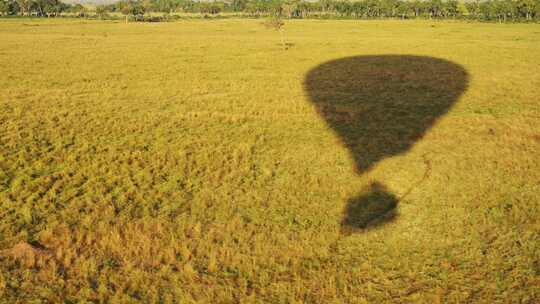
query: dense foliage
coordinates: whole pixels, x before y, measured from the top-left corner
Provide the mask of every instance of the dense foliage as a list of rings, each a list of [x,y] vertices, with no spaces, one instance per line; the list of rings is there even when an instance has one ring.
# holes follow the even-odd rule
[[[332,0],[321,0],[314,2],[302,0],[232,0],[203,2],[190,0],[124,0],[110,5],[97,6],[94,11],[94,15],[103,16],[110,12],[118,12],[126,15],[141,16],[149,12],[161,12],[170,14],[179,12],[208,14],[213,15],[223,12],[236,13],[247,16],[256,17],[272,14],[278,14],[288,18],[355,18],[359,19],[376,18],[462,18],[487,21],[525,21],[540,20],[540,0],[493,0],[462,2],[455,0],[428,0],[424,1],[416,0],[411,1],[395,0],[366,0],[354,1]],[[74,13],[79,16],[87,16],[87,9],[80,4],[70,5],[63,3],[58,0],[0,0],[0,14],[8,15],[56,16],[64,12]]]
[[[84,9],[83,5],[70,5],[57,0],[0,0],[0,14],[5,15],[17,15],[52,16],[56,16],[63,12],[74,11],[80,9]]]

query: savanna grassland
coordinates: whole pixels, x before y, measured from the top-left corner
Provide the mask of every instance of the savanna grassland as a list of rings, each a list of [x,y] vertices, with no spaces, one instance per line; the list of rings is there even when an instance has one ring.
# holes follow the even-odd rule
[[[147,302],[180,303],[537,303],[540,295],[540,25],[528,24],[493,24],[416,21],[285,21],[286,50],[282,49],[279,34],[262,26],[260,20],[197,20],[155,24],[73,20],[0,19],[0,297],[2,303]],[[441,106],[414,108],[407,105],[422,101]],[[366,210],[352,204],[365,203],[366,196],[372,206]],[[393,204],[378,210],[378,199]]]

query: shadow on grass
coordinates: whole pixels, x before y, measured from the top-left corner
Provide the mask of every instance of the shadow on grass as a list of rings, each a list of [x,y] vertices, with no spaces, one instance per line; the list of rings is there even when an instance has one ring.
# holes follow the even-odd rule
[[[398,199],[387,190],[385,186],[377,182],[375,182],[361,192],[361,194],[357,197],[350,199],[346,207],[341,227],[341,232],[344,234],[348,234],[356,230],[380,225],[393,220],[396,216],[396,210]]]
[[[344,58],[324,63],[310,70],[306,76],[304,85],[312,102],[321,116],[339,137],[350,152],[356,164],[355,168],[358,175],[368,172],[378,161],[407,152],[452,106],[466,89],[468,84],[468,75],[464,68],[447,60],[421,56],[401,55],[382,55],[380,56],[361,56]],[[345,209],[342,224],[342,231],[347,232],[386,222],[394,218],[399,198],[388,191],[383,184],[377,182],[360,192],[358,197],[350,199]]]

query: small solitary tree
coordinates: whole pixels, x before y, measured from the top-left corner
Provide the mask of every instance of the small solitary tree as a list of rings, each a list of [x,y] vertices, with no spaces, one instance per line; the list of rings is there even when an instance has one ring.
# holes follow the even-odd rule
[[[280,34],[281,43],[284,50],[286,50],[287,46],[284,39],[284,30],[283,28],[285,24],[280,14],[274,14],[269,17],[269,18],[264,24],[266,28],[275,30],[279,32]]]
[[[126,3],[121,9],[122,14],[126,15],[125,16],[125,23],[128,23],[128,16],[131,14],[132,10],[132,5],[130,3]]]

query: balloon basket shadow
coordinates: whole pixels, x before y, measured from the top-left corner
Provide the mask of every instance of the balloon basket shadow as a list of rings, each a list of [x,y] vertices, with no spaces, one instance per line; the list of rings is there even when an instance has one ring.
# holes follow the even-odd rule
[[[361,194],[349,200],[345,209],[343,219],[341,225],[341,233],[347,235],[373,228],[392,221],[397,218],[397,211],[398,199],[395,195],[388,191],[385,186],[376,181],[364,189]]]

